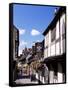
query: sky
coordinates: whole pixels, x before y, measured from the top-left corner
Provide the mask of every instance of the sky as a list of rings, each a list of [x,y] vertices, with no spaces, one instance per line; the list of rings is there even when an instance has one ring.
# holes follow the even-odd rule
[[[19,43],[20,41],[19,46],[19,56],[22,52],[22,51],[25,47],[30,48],[32,47],[33,43],[37,42],[41,42],[44,38],[43,34],[42,34],[46,29],[47,27],[53,19],[54,18],[54,14],[55,8],[60,8],[58,7],[46,6],[42,6],[30,5],[16,4],[14,4],[13,7],[13,24],[18,28],[19,32]]]

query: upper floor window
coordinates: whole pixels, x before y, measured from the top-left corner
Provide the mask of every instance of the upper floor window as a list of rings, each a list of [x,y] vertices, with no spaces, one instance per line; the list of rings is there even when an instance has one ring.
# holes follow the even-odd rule
[[[54,29],[51,31],[51,41],[52,43],[55,39],[56,37],[56,28],[52,28]]]

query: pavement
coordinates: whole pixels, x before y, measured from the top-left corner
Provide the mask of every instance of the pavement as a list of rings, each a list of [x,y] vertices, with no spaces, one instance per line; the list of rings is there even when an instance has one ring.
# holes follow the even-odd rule
[[[37,79],[35,78],[31,79],[30,76],[26,75],[24,76],[20,76],[16,79],[15,83],[18,84],[38,84],[39,83]]]
[[[28,79],[26,78],[24,79],[18,79],[14,82],[17,84],[38,84],[38,81],[31,81],[31,79],[29,77]]]

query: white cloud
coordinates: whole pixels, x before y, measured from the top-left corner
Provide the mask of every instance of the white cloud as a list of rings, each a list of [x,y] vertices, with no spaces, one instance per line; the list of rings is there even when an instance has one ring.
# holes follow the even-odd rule
[[[37,40],[37,42],[40,42],[40,40]]]
[[[20,42],[20,46],[24,46],[27,45],[27,42],[23,40]]]
[[[19,31],[20,35],[26,34],[25,33],[25,29],[19,29]]]
[[[33,36],[39,35],[41,33],[35,29],[32,29],[31,34]]]

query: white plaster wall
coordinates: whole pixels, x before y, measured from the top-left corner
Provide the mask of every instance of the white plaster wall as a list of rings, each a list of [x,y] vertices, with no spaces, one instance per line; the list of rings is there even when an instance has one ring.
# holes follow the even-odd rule
[[[45,36],[45,42],[44,42],[44,45],[46,47],[48,45],[48,50],[44,49],[44,58],[49,57],[49,56],[54,56],[55,55],[55,44],[51,45],[51,30],[50,29],[46,36]],[[63,42],[65,42],[65,40],[64,41],[62,41],[62,22],[63,22],[63,19],[65,21],[65,14],[63,14],[60,19],[60,36],[59,36],[59,21],[57,21],[57,23],[56,23],[56,39],[58,39],[59,37],[61,37],[61,41],[60,41],[61,43],[60,43],[60,46],[61,46],[61,55],[63,53]],[[56,55],[59,55],[60,54],[60,47],[59,47],[59,43],[56,44]],[[50,55],[50,54],[52,54]],[[48,54],[47,54],[48,53]],[[48,55],[48,56],[47,56]]]
[[[65,23],[65,14],[63,14],[60,19],[60,33],[62,36],[62,27],[63,19]]]
[[[61,44],[61,54],[63,54],[63,50],[62,46],[63,48],[62,41],[62,35],[61,38],[61,42],[60,40]]]
[[[51,30],[49,30],[49,36],[48,40],[49,38],[48,42],[49,40],[48,49],[48,58],[50,56],[51,48]]]
[[[55,54],[55,44],[51,45],[51,56],[54,56]]]
[[[63,14],[60,19],[60,29],[61,41],[61,54],[63,54],[63,47],[62,36],[62,27],[63,19],[65,22],[65,14]]]
[[[48,37],[49,41],[48,39],[49,43],[49,47],[51,43],[51,30],[49,30],[49,39]]]
[[[45,47],[48,46],[49,42],[49,32],[48,32],[45,37]]]
[[[63,39],[62,42],[63,53],[65,53],[65,39]]]
[[[48,48],[48,58],[50,55],[50,45]]]
[[[49,83],[53,83],[54,77],[54,71],[52,70],[50,70],[49,75]]]
[[[44,58],[47,58],[48,50],[46,47],[48,44],[48,33],[45,37],[44,44],[44,48],[45,46],[44,51]]]
[[[59,42],[57,42],[56,45],[56,55],[60,55],[60,49]]]
[[[49,31],[47,34],[46,40],[46,44],[48,47],[49,43]]]
[[[59,21],[57,21],[56,28],[56,39],[60,38],[59,37]]]
[[[46,43],[46,35],[44,38],[44,58],[46,58],[46,49],[45,51]]]
[[[44,52],[44,58],[47,58],[48,56],[48,49],[45,49]]]
[[[45,58],[50,56],[50,52],[51,40],[51,30],[49,30],[49,31],[45,37],[45,40],[44,45],[46,49],[46,46],[49,46],[47,47],[49,48],[44,50],[44,58]]]

